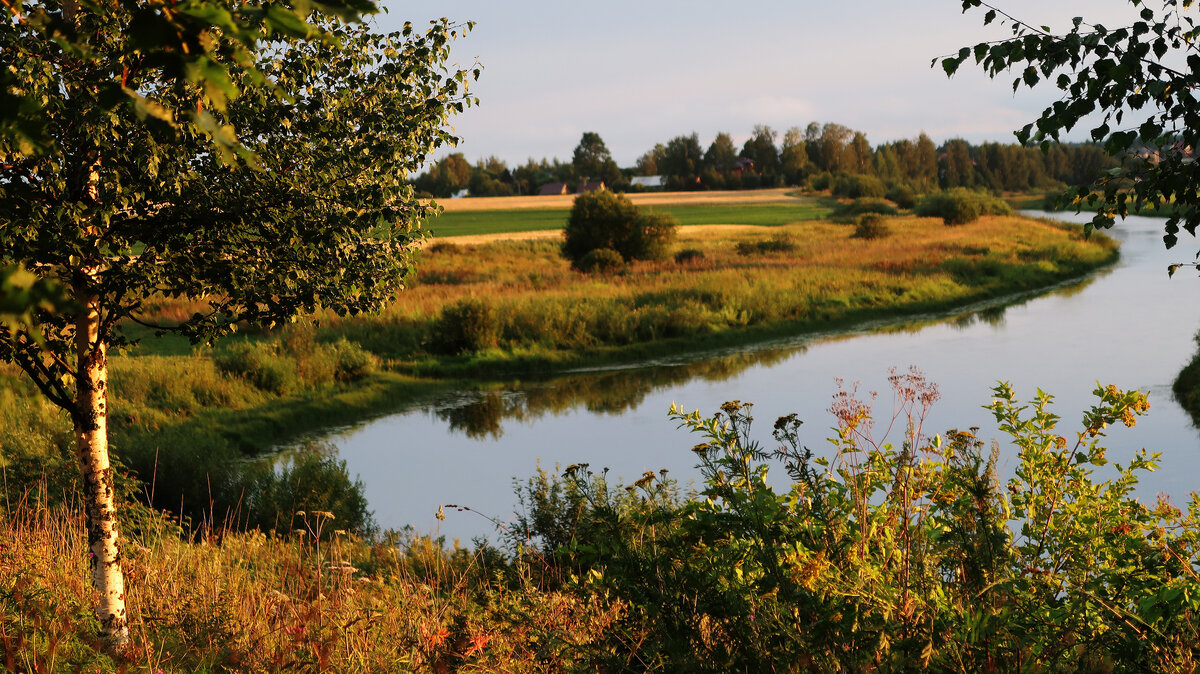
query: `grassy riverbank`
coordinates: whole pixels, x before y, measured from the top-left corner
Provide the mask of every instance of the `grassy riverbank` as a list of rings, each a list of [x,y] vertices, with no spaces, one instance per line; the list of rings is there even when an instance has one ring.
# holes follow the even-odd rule
[[[617,275],[585,275],[571,270],[552,239],[461,245],[435,241],[425,252],[411,288],[380,315],[346,319],[322,315],[319,329],[291,327],[278,332],[243,335],[212,349],[193,349],[177,340],[149,340],[129,354],[112,358],[110,418],[114,454],[141,479],[157,505],[200,517],[241,513],[241,521],[263,521],[252,497],[268,477],[258,465],[236,460],[324,428],[357,421],[450,390],[456,379],[525,376],[747,343],[775,336],[840,329],[871,320],[917,315],[1045,287],[1083,274],[1116,259],[1115,244],[1102,236],[1084,240],[1078,227],[997,215],[960,227],[945,227],[939,218],[891,217],[891,236],[879,239],[853,239],[854,226],[815,221],[773,226],[685,228],[676,245],[678,259],[637,263]],[[70,476],[72,434],[66,416],[53,410],[10,368],[0,372],[6,383],[0,390],[0,443],[12,474],[35,480],[39,470]],[[163,322],[195,309],[186,302],[163,300],[152,317]],[[329,480],[343,480],[335,460],[315,462]]]

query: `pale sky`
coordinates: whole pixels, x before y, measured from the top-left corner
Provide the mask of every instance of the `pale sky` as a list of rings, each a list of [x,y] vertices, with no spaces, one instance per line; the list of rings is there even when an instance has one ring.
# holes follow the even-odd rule
[[[629,166],[656,143],[696,131],[704,148],[719,131],[729,132],[740,146],[756,124],[768,124],[781,134],[789,127],[832,121],[866,133],[872,145],[926,133],[938,143],[957,136],[972,141],[1016,142],[1011,132],[1032,120],[1059,93],[1051,85],[1012,92],[1010,75],[992,80],[967,63],[952,80],[929,61],[975,43],[1009,36],[1009,30],[996,23],[983,27],[983,10],[962,13],[960,0],[864,0],[849,3],[802,0],[683,1],[675,0],[610,0],[600,3],[476,0],[411,1],[381,0],[390,12],[379,19],[382,30],[398,29],[405,19],[420,23],[439,16],[477,21],[475,30],[452,46],[452,59],[466,67],[478,60],[485,70],[473,90],[481,102],[452,121],[463,142],[458,148],[471,162],[493,154],[515,166],[530,157],[568,159],[584,131],[599,132],[620,166]],[[995,4],[1018,18],[1065,33],[1074,15],[1114,27],[1132,16],[1127,0],[1057,1],[995,0]],[[1079,128],[1075,139],[1086,139]]]

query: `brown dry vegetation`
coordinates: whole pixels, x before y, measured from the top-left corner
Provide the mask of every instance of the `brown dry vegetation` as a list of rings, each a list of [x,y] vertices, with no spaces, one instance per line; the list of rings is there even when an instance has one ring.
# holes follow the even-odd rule
[[[663,192],[629,193],[625,195],[637,206],[660,206],[672,204],[712,204],[761,203],[792,200],[788,193],[794,191],[788,188],[762,190],[691,192]],[[447,212],[501,210],[539,208],[570,208],[577,194],[562,195],[501,197],[484,197],[460,199],[441,199],[436,202]]]

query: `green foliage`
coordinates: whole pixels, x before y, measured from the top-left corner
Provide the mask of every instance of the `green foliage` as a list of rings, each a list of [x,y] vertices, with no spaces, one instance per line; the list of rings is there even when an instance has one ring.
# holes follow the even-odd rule
[[[782,232],[764,240],[748,241],[741,241],[736,244],[735,248],[739,255],[746,256],[764,254],[793,252],[798,247],[794,236],[786,232]]]
[[[865,214],[876,214],[892,216],[898,215],[899,211],[894,205],[884,199],[867,197],[856,199],[851,202],[839,205],[834,211],[830,219],[835,222],[842,223],[857,223],[860,217]]]
[[[914,208],[916,204],[916,194],[910,186],[906,184],[895,184],[885,194],[886,199],[896,204],[899,208],[908,210]]]
[[[500,332],[500,322],[493,305],[481,299],[470,297],[444,308],[434,329],[435,343],[438,349],[453,354],[480,351],[496,347]]]
[[[1192,418],[1194,423],[1200,425],[1200,349],[1180,372],[1173,383],[1172,389],[1175,398],[1183,408]],[[1195,338],[1198,346],[1200,346],[1200,333]]]
[[[1187,0],[1168,0],[1152,8],[1139,0],[1129,0],[1127,21],[1121,18],[1116,29],[1075,16],[1069,29],[1051,31],[1041,26],[1028,24],[988,7],[983,23],[1000,20],[1012,37],[961,48],[956,56],[941,59],[942,67],[949,76],[970,58],[992,77],[1014,70],[1013,90],[1050,79],[1062,93],[1061,99],[1045,109],[1036,121],[1026,125],[1015,134],[1022,143],[1040,142],[1044,148],[1093,113],[1092,140],[1103,143],[1109,154],[1120,158],[1121,165],[1098,177],[1099,195],[1082,185],[1077,193],[1098,210],[1089,227],[1112,227],[1116,216],[1126,216],[1131,206],[1175,202],[1181,208],[1166,220],[1164,240],[1168,248],[1176,244],[1180,225],[1194,235],[1200,221],[1200,185],[1191,166],[1191,148],[1200,147],[1200,129],[1193,122],[1200,109],[1200,103],[1192,94],[1200,79],[1194,47],[1195,31]],[[1141,121],[1135,128],[1122,122],[1125,114],[1136,110]],[[979,0],[962,0],[963,10],[987,5]],[[1186,57],[1188,68],[1178,67]],[[1132,183],[1131,195],[1123,189]]]
[[[590,274],[595,273],[607,274],[626,269],[627,263],[620,253],[610,248],[599,248],[590,251],[583,256],[575,266],[581,272]]]
[[[577,266],[588,252],[602,248],[612,249],[628,260],[662,259],[666,257],[668,247],[675,237],[677,222],[671,215],[653,212],[641,212],[627,197],[604,190],[579,195],[575,201],[564,232],[563,254]]]
[[[838,174],[832,181],[831,189],[834,196],[856,199],[863,198],[883,198],[887,190],[883,182],[877,176],[856,174]]]
[[[280,352],[278,345],[266,342],[238,343],[216,359],[217,368],[224,372],[245,378],[256,387],[264,391],[280,395],[291,393],[298,388],[300,380],[297,364],[294,358]]]
[[[669,480],[650,472],[624,490],[578,464],[557,477],[540,476],[525,487],[517,540],[569,573],[567,587],[586,596],[619,598],[630,606],[623,629],[583,648],[601,670],[632,659],[649,669],[680,671],[766,671],[800,665],[811,671],[1146,671],[1175,671],[1195,658],[1200,585],[1195,557],[1200,550],[1200,504],[1193,499],[1186,514],[1163,500],[1151,508],[1133,498],[1138,472],[1155,469],[1155,457],[1137,451],[1124,466],[1109,467],[1102,441],[1108,425],[1132,425],[1149,408],[1144,394],[1099,386],[1077,432],[1061,435],[1049,396],[1040,392],[1028,405],[1017,400],[1008,384],[997,385],[989,408],[1017,452],[1018,466],[1002,490],[997,473],[997,449],[988,454],[973,429],[927,438],[920,429],[939,393],[918,371],[891,375],[898,407],[881,426],[905,430],[895,442],[873,436],[873,411],[851,390],[839,391],[830,410],[837,417],[832,458],[819,457],[799,443],[800,421],[792,414],[774,422],[774,451],[753,439],[751,406],[733,401],[711,418],[673,408],[671,417],[702,439],[694,448],[704,482],[698,493],[681,496]],[[767,473],[781,467],[790,479],[782,489]],[[1097,470],[1110,470],[1111,479],[1096,478]]]
[[[973,222],[983,215],[1012,215],[1012,208],[1001,199],[963,188],[955,188],[950,190],[928,194],[917,204],[916,213],[924,217],[941,217],[947,225],[959,225]]]
[[[860,217],[856,226],[855,231],[852,237],[870,240],[885,238],[891,234],[891,230],[888,226],[887,220],[883,215],[877,214],[867,214]]]

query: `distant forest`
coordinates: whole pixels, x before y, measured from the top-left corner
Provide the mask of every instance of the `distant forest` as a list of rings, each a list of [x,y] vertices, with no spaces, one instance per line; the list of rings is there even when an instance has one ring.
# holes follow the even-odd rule
[[[512,169],[502,160],[492,156],[472,164],[459,152],[439,160],[412,182],[423,195],[446,198],[467,190],[471,196],[537,195],[548,184],[565,183],[567,192],[574,192],[580,183],[602,181],[613,191],[670,190],[730,190],[790,186],[824,189],[839,175],[869,175],[892,187],[900,186],[921,193],[936,189],[964,187],[997,191],[1051,190],[1091,183],[1098,173],[1118,164],[1099,144],[1054,144],[1044,153],[1041,148],[991,142],[974,146],[963,139],[951,139],[938,146],[924,133],[912,140],[901,140],[872,147],[864,134],[834,123],[813,123],[804,128],[793,127],[781,136],[769,126],[758,125],[739,150],[728,133],[719,133],[705,150],[695,132],[657,144],[639,158],[634,167],[619,169],[598,133],[585,132],[569,161],[531,159]],[[662,176],[662,184],[651,188],[632,180],[638,176]]]

